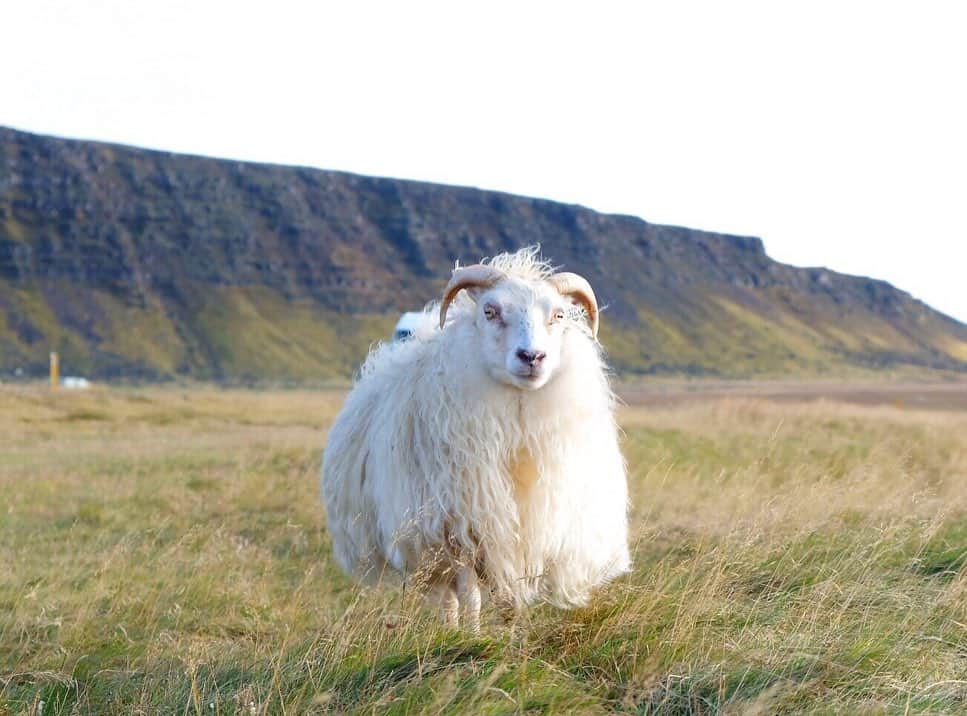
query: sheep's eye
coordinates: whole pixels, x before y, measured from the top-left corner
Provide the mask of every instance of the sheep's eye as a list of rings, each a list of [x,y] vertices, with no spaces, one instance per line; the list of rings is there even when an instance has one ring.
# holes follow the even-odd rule
[[[497,308],[492,305],[488,304],[484,306],[483,312],[485,317],[488,321],[493,320],[499,315]]]
[[[552,322],[555,323],[564,320],[565,316],[565,311],[562,309],[556,309],[552,315]]]

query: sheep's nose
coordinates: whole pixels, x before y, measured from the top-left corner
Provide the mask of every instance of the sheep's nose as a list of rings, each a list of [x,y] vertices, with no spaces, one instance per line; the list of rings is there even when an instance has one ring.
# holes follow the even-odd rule
[[[541,362],[546,357],[546,353],[542,351],[532,351],[521,349],[516,350],[516,357],[524,363],[528,365],[535,366]]]

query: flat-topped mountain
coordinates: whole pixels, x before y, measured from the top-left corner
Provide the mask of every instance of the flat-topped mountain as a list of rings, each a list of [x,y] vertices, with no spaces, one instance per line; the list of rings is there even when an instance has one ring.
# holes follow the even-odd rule
[[[0,375],[45,373],[49,350],[60,352],[65,372],[100,377],[310,380],[349,376],[372,341],[386,337],[399,312],[419,307],[439,293],[456,259],[465,263],[536,242],[554,263],[588,277],[606,308],[600,336],[617,371],[631,374],[672,373],[738,376],[785,373],[816,374],[915,367],[967,371],[967,327],[882,281],[784,265],[768,258],[759,239],[651,224],[635,217],[602,214],[582,207],[474,189],[360,176],[345,173],[202,158],[85,141],[58,139],[0,128]]]

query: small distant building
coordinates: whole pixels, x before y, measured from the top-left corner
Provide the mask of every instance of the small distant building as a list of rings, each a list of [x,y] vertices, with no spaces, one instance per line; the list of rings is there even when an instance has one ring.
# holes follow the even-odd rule
[[[64,376],[60,382],[61,386],[66,389],[77,389],[82,390],[89,389],[91,385],[90,381],[84,377],[70,376]]]

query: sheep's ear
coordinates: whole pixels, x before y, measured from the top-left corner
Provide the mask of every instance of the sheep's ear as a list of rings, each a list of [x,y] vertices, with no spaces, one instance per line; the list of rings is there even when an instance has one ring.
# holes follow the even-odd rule
[[[575,303],[581,305],[587,313],[593,337],[596,339],[599,325],[599,311],[595,295],[588,281],[579,275],[567,272],[561,272],[548,277],[548,282],[563,296],[569,298]]]
[[[440,328],[442,329],[445,323],[446,315],[449,305],[460,291],[465,289],[469,291],[474,290],[480,291],[491,287],[505,277],[504,273],[488,265],[477,264],[472,266],[458,268],[454,270],[450,281],[444,291],[440,309]],[[471,298],[476,301],[477,297],[471,294]]]

